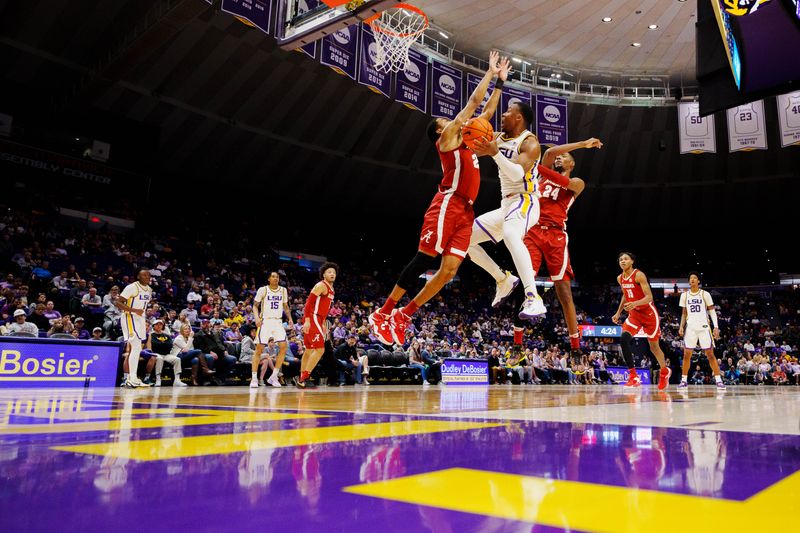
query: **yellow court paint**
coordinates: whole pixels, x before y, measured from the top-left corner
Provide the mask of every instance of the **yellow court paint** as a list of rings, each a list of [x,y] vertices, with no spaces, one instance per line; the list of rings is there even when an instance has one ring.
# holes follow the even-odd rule
[[[345,492],[390,500],[575,530],[607,532],[618,531],[660,531],[672,533],[689,529],[700,531],[788,531],[796,528],[796,517],[787,511],[800,492],[800,473],[796,473],[743,502],[629,488],[458,468],[433,472],[344,488]]]
[[[51,448],[56,450],[148,461],[233,453],[257,450],[339,442],[355,441],[451,431],[457,431],[496,427],[503,424],[431,420],[413,420],[409,421],[342,426],[301,428],[297,429],[214,435],[155,439],[76,445],[58,446]]]
[[[48,424],[39,424],[11,425],[0,427],[0,434],[42,434],[101,431],[117,431],[121,429],[139,429],[169,427],[273,421],[320,418],[326,415],[256,411],[231,411],[206,409],[160,408],[154,409],[139,408],[126,410],[95,411],[89,410],[81,412],[87,418],[107,417],[111,420],[88,422],[75,422]],[[159,418],[146,418],[130,419],[134,415],[142,415],[159,416]],[[76,413],[72,413],[70,418],[74,420]],[[170,415],[190,415],[178,417]]]

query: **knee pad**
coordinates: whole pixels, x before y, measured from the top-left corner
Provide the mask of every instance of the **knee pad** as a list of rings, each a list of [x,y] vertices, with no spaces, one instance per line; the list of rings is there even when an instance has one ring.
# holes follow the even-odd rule
[[[402,272],[397,282],[398,286],[407,291],[414,287],[414,283],[419,281],[420,276],[429,269],[435,258],[421,252],[418,252],[407,265]]]

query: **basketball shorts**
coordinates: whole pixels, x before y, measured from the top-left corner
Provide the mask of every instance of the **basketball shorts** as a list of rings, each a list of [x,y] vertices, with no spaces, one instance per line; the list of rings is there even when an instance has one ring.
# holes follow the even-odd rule
[[[281,320],[274,318],[266,318],[268,319],[263,319],[261,327],[257,329],[256,342],[260,344],[267,344],[270,338],[277,342],[282,342],[286,340],[286,333]]]
[[[507,222],[514,221],[521,222],[515,226],[522,232],[520,238],[524,237],[525,233],[539,220],[539,200],[535,193],[524,193],[511,196],[502,200],[500,208],[483,214],[475,220],[474,231],[483,233],[491,241],[496,244],[502,241],[504,237],[504,227]],[[476,242],[483,242],[488,239],[483,238]]]
[[[303,335],[303,342],[306,349],[320,349],[324,348],[326,335],[325,324],[325,319],[316,316],[312,316],[310,325],[310,329],[308,333]]]
[[[688,349],[694,349],[698,347],[704,350],[709,349],[713,347],[713,340],[711,331],[707,324],[699,328],[687,328],[684,337],[684,347]]]
[[[466,257],[471,238],[474,215],[471,201],[451,193],[446,193],[437,192],[425,214],[421,234],[419,246],[420,251],[429,255],[452,255],[462,258]]]
[[[144,343],[147,339],[146,328],[146,322],[144,318],[137,315],[123,312],[121,316],[121,327],[123,335],[123,339],[127,342],[132,338],[137,338]]]
[[[570,281],[574,279],[574,274],[571,266],[568,248],[568,234],[560,228],[554,228],[538,226],[534,226],[525,236],[524,242],[530,254],[532,266],[535,272],[539,272],[543,262],[547,268],[551,281]]]
[[[661,334],[660,329],[660,319],[657,311],[652,302],[646,306],[642,306],[632,309],[623,325],[623,330],[634,336],[642,331],[649,340],[658,340]]]

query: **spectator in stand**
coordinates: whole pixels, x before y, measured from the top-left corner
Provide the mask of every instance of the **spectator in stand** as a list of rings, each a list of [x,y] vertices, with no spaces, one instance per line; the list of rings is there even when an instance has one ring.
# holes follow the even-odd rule
[[[505,369],[503,368],[500,356],[500,352],[498,348],[492,348],[492,349],[488,358],[488,365],[490,373],[490,382],[494,384],[500,384],[505,382],[506,374]]]
[[[334,355],[338,373],[338,383],[341,387],[346,381],[346,374],[350,374],[355,383],[361,384],[362,380],[362,363],[360,362],[356,347],[356,339],[355,335],[349,335],[344,343],[340,344],[334,351]]]
[[[214,362],[213,364],[217,373],[216,378],[223,381],[234,367],[237,358],[227,353],[221,331],[221,326],[217,325],[212,328],[210,321],[206,319],[201,322],[201,331],[196,335],[194,343],[197,348],[203,351],[203,353],[211,355]]]
[[[170,354],[179,357],[183,366],[189,365],[192,369],[192,384],[195,386],[199,385],[198,381],[200,369],[204,375],[214,375],[216,371],[209,369],[210,356],[206,356],[201,350],[194,348],[194,333],[189,325],[185,324],[180,328],[178,336],[173,341],[173,345]]]
[[[7,335],[12,335],[16,333],[25,333],[37,336],[39,331],[37,326],[35,324],[26,321],[26,315],[25,311],[21,309],[18,309],[13,312],[13,322],[7,325]]]
[[[430,385],[427,380],[428,369],[422,356],[419,342],[415,339],[411,344],[407,353],[409,360],[408,368],[420,368],[423,386]]]
[[[28,322],[33,323],[39,330],[46,331],[50,328],[50,322],[46,316],[45,317],[46,306],[42,304],[37,304],[34,311],[31,315],[27,317]]]
[[[180,377],[182,369],[181,363],[181,359],[177,354],[172,354],[173,345],[173,341],[169,334],[165,332],[163,319],[156,319],[152,326],[152,331],[148,337],[147,344],[147,349],[154,353],[156,358],[155,367],[156,378],[155,383],[156,388],[161,386],[161,378],[164,362],[171,364],[173,368],[174,376],[173,387],[185,387],[186,385],[181,381]]]
[[[88,293],[84,294],[81,300],[81,304],[84,310],[88,312],[96,312],[102,309],[103,306],[101,297],[97,293],[97,289],[94,287],[88,289]]]
[[[737,367],[733,362],[733,358],[727,358],[727,369],[724,376],[725,381],[729,384],[735,384],[739,382],[740,377],[740,373]]]
[[[697,365],[694,373],[693,374],[691,379],[694,384],[700,385],[704,383],[705,377],[700,365]]]
[[[86,280],[79,279],[74,287],[70,291],[70,303],[69,307],[71,313],[76,313],[80,312],[82,303],[83,296],[89,292]]]
[[[92,336],[90,340],[101,341],[101,340],[105,340],[103,336],[103,332],[102,328],[98,327],[94,327],[92,331]]]
[[[186,318],[191,325],[195,325],[198,321],[198,312],[194,309],[195,305],[194,302],[188,302],[186,308],[180,314],[185,314]]]
[[[61,313],[55,309],[55,305],[53,301],[49,299],[46,303],[44,314],[51,326],[53,321],[62,317]]]
[[[75,325],[74,331],[77,331],[77,338],[83,340],[87,340],[91,336],[89,332],[85,327],[85,319],[82,317],[77,317],[74,321],[74,327]]]
[[[532,368],[528,364],[527,357],[518,346],[513,349],[506,362],[506,366],[508,370],[507,375],[510,379],[513,373],[517,374],[520,384],[528,384],[532,383]]]
[[[423,360],[428,367],[428,380],[433,382],[435,384],[441,382],[442,379],[441,372],[442,359],[432,351],[428,349],[430,345],[424,341],[420,341],[420,349]],[[368,381],[365,377],[364,384],[369,385]],[[365,355],[364,357],[365,361],[367,359]]]
[[[208,296],[206,302],[206,303],[201,306],[198,316],[202,319],[207,318],[205,319],[211,318],[214,312],[214,305],[213,296]]]
[[[257,328],[249,328],[242,341],[240,352],[239,362],[242,363],[251,364],[255,351],[255,337],[257,332]]]
[[[225,332],[224,336],[225,342],[239,343],[243,341],[243,336],[240,330],[239,324],[234,322],[230,327],[230,329]]]
[[[193,285],[186,298],[187,304],[190,303],[197,305],[202,301],[202,296],[198,293],[198,289],[197,285]]]
[[[171,330],[179,333],[184,325],[188,326],[191,330],[191,324],[187,318],[187,314],[185,309],[178,314],[176,319],[172,323]]]
[[[780,365],[776,365],[774,370],[771,376],[772,378],[772,382],[776,385],[784,385],[788,383],[787,375],[783,369]]]

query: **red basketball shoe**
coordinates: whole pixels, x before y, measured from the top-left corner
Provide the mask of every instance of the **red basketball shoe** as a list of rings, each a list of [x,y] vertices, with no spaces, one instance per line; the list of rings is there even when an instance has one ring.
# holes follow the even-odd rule
[[[641,380],[635,370],[631,371],[629,370],[628,378],[627,382],[623,386],[626,388],[637,388],[641,387]]]
[[[411,321],[410,317],[403,313],[402,309],[395,308],[392,312],[390,319],[391,332],[394,342],[398,344],[403,345],[405,341],[405,333]]]
[[[390,316],[377,310],[370,314],[368,318],[372,333],[379,339],[377,340],[386,345],[392,345],[394,342],[392,334],[392,327],[390,323]]]
[[[658,390],[664,390],[668,387],[670,378],[672,373],[670,368],[661,368],[659,373],[659,377]]]

